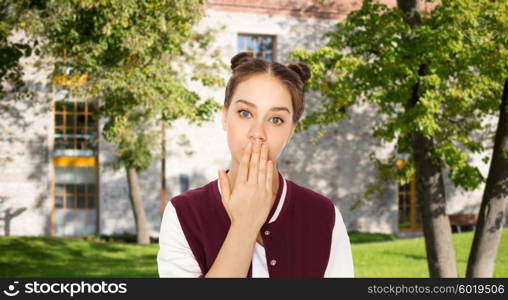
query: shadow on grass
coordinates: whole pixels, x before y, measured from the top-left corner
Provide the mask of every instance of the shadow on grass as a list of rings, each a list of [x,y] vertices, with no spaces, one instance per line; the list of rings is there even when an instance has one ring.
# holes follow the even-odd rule
[[[156,255],[158,250],[158,245],[137,245],[113,243],[99,243],[51,237],[1,237],[0,242],[0,248],[2,248],[2,255],[0,259],[0,277],[157,277]]]
[[[424,255],[420,255],[410,254],[394,251],[383,251],[379,254],[391,256],[395,256],[401,258],[401,257],[410,259],[415,260],[421,260],[426,261],[427,259],[428,258]]]
[[[356,232],[353,231],[348,233],[349,238],[351,243],[355,244],[366,243],[376,242],[393,241],[398,239],[395,235],[391,234],[376,233],[372,233]]]

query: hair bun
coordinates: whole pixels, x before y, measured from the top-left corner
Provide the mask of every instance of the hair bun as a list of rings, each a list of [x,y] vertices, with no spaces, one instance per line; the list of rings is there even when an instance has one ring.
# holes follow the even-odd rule
[[[303,83],[305,84],[311,76],[309,67],[305,64],[301,63],[296,63],[298,64],[289,64],[287,67],[292,70],[296,72],[300,77]]]
[[[248,52],[241,52],[232,57],[231,62],[231,69],[233,70],[240,65],[253,59]]]

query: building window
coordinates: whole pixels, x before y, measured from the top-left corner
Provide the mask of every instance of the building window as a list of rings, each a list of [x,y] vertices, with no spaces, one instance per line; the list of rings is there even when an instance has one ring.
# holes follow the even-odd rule
[[[419,204],[416,197],[416,183],[414,175],[413,178],[409,183],[403,185],[399,185],[398,190],[398,223],[399,231],[403,232],[410,231],[422,231],[422,225]],[[401,160],[397,162],[397,166],[401,166],[405,164],[405,162]]]
[[[71,97],[68,90],[58,87],[55,96],[55,141],[54,145],[55,149],[54,156],[76,156],[93,157],[96,153],[96,140],[97,124],[94,116],[95,110],[95,104],[89,101],[85,101],[82,99]]]
[[[57,236],[71,236],[89,234],[93,234],[97,232],[97,215],[98,196],[97,181],[95,161],[81,158],[73,162],[67,159],[59,158],[54,160],[55,164],[55,178],[54,182],[55,186],[54,194],[55,228],[55,232]]]
[[[275,36],[265,35],[239,34],[237,41],[237,52],[248,52],[253,57],[258,58],[262,58],[270,62],[274,60],[276,56],[275,51]]]
[[[70,166],[68,167],[56,167],[55,194],[55,207],[65,209],[94,209],[96,201],[96,184],[95,175],[96,169],[94,166],[90,167],[78,167]]]
[[[72,236],[98,233],[98,198],[98,194],[97,138],[98,126],[95,115],[96,107],[95,103],[73,95],[69,86],[85,84],[87,78],[86,75],[72,77],[68,75],[69,68],[59,63],[57,71],[61,74],[54,76],[53,86],[54,114],[54,146],[53,157],[54,175],[52,179],[53,195],[52,234],[58,236]]]

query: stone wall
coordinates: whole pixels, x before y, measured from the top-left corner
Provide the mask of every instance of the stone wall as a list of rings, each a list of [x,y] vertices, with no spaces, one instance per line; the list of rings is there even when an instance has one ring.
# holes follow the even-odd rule
[[[51,197],[51,144],[53,128],[53,122],[51,108],[51,90],[47,78],[47,69],[39,69],[34,67],[34,60],[32,56],[21,61],[25,74],[24,79],[33,94],[33,98],[14,99],[11,94],[0,100],[0,109],[1,113],[0,126],[0,235],[50,235],[50,219],[52,206]],[[23,38],[21,34],[13,38]]]

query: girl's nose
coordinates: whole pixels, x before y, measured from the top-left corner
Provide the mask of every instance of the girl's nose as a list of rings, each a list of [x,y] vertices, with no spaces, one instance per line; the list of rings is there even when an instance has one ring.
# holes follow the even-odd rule
[[[257,140],[261,140],[262,142],[266,141],[266,133],[262,123],[258,122],[255,122],[252,126],[249,131],[249,139],[250,137],[253,141],[254,142]]]

